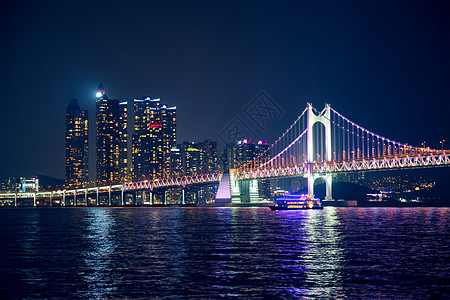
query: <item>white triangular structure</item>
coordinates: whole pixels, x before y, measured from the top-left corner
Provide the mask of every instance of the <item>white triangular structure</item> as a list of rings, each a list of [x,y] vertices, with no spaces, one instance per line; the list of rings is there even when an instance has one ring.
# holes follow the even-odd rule
[[[224,173],[220,181],[218,189],[216,194],[216,198],[215,203],[218,204],[230,203],[231,201],[230,177],[230,174],[226,173]]]

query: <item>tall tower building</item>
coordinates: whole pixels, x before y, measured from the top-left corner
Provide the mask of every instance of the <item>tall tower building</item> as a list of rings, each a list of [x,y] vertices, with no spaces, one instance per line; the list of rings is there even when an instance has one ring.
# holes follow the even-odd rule
[[[171,149],[170,160],[170,177],[173,178],[178,178],[184,176],[183,165],[183,153],[181,149],[181,147],[174,147]]]
[[[204,154],[202,150],[202,145],[197,143],[191,142],[183,142],[180,148],[182,149],[182,163],[184,176],[193,176],[201,174],[201,170],[203,159]]]
[[[162,174],[163,178],[170,178],[170,159],[171,149],[176,146],[176,107],[167,107],[166,105],[162,105],[160,109],[161,121],[162,145],[163,159],[162,170]]]
[[[122,182],[126,174],[126,169],[123,165],[126,154],[124,156],[127,147],[123,148],[124,142],[127,139],[126,124],[127,123],[126,105],[121,104],[119,100],[108,99],[101,83],[97,89],[96,98],[96,158],[97,156],[96,166],[97,184],[102,185],[108,185]]]
[[[160,106],[160,99],[151,99],[148,97],[143,100],[134,99],[134,133],[132,137],[132,150],[133,180],[137,181],[142,180],[151,180],[159,178],[166,178],[170,177],[170,163],[171,149],[176,146],[176,107],[168,107],[165,105]]]
[[[119,177],[121,182],[130,181],[130,173],[128,159],[128,128],[127,130],[128,124],[128,102],[124,101],[119,103],[119,111],[120,109],[119,118],[119,128],[120,132],[119,133],[120,137],[119,146]]]
[[[73,99],[69,104],[66,111],[65,120],[65,186],[77,188],[88,184],[88,112],[89,111],[80,109],[77,99]]]

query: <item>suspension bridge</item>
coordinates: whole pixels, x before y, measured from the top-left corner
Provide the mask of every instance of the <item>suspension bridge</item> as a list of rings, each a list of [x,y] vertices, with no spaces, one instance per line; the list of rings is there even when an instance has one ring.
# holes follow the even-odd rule
[[[332,108],[327,104],[323,110],[318,112],[309,102],[307,106],[290,127],[264,152],[252,161],[228,172],[149,181],[127,182],[119,185],[87,188],[29,193],[0,193],[0,200],[11,199],[17,207],[17,200],[23,198],[32,198],[34,206],[39,205],[39,199],[50,199],[50,207],[53,199],[58,198],[65,206],[68,196],[76,206],[78,197],[83,197],[86,202],[90,196],[94,205],[99,205],[101,197],[107,198],[105,205],[111,205],[112,195],[117,195],[119,205],[126,205],[124,194],[132,194],[134,198],[139,192],[141,197],[148,197],[153,205],[153,192],[157,190],[178,187],[183,189],[180,204],[185,204],[185,188],[190,186],[215,183],[220,182],[216,198],[220,201],[228,200],[234,203],[259,203],[257,179],[261,179],[299,176],[307,178],[309,195],[314,195],[314,182],[321,177],[326,183],[326,200],[332,200],[332,176],[337,173],[357,171],[430,167],[450,165],[450,150],[439,150],[413,146],[383,137],[353,122]]]
[[[232,186],[231,190],[236,202],[239,191],[239,182],[245,180],[254,180],[264,178],[271,178],[297,176],[307,177],[308,183],[308,195],[314,195],[314,181],[321,178],[325,181],[326,189],[326,200],[332,200],[332,176],[337,173],[355,171],[428,167],[450,164],[449,156],[450,151],[416,147],[383,137],[353,122],[332,108],[327,104],[322,111],[317,111],[309,102],[307,106],[291,126],[263,153],[259,157],[235,170],[230,170],[230,174]]]

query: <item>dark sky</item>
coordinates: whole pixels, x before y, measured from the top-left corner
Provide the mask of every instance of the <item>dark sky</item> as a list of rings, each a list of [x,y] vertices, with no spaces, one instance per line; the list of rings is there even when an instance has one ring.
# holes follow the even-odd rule
[[[353,121],[385,137],[418,146],[424,141],[433,148],[440,148],[439,141],[446,138],[446,148],[450,148],[450,2],[371,1],[319,2],[87,2],[81,1],[9,2],[1,1],[1,62],[0,176],[18,176],[42,174],[64,179],[64,118],[66,108],[71,99],[78,98],[82,109],[89,109],[90,121],[95,121],[95,89],[101,81],[109,97],[126,100],[149,96],[178,107],[178,141],[214,139],[238,116],[261,137],[272,141],[284,132],[310,101],[319,111],[326,102]],[[261,128],[257,128],[245,114],[243,109],[263,90],[284,113]],[[95,129],[91,126],[91,162],[94,161]]]

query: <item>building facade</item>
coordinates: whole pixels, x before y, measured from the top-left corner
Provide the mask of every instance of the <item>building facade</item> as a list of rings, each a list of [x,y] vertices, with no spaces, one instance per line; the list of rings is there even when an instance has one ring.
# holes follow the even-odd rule
[[[169,107],[160,104],[160,99],[151,99],[148,97],[142,100],[135,99],[133,103],[134,117],[134,133],[132,136],[132,178],[134,181],[147,180],[152,180],[160,178],[169,178],[171,174],[171,151],[176,145],[176,107]]]
[[[0,177],[0,191],[5,192],[18,192],[20,188],[20,177],[10,176],[6,176],[8,177]]]
[[[130,171],[130,165],[128,161],[129,160],[128,155],[128,113],[128,101],[119,102],[119,111],[120,109],[119,118],[119,125],[120,129],[119,138],[120,138],[119,145],[119,177],[121,182],[125,182],[131,180]]]
[[[126,162],[127,152],[126,141],[128,137],[127,134],[127,119],[126,102],[122,103],[118,100],[108,99],[101,83],[97,89],[96,100],[96,176],[98,185],[108,185],[120,183],[126,178],[127,172],[127,160]]]
[[[84,187],[88,182],[88,170],[89,168],[88,163],[89,151],[88,142],[89,138],[88,121],[88,111],[80,109],[77,99],[73,99],[69,104],[66,111],[65,120],[65,183],[67,187]]]
[[[38,177],[20,177],[20,192],[38,192],[39,190],[39,181]]]
[[[171,149],[170,156],[170,177],[173,178],[178,178],[184,176],[183,165],[183,152],[181,151],[181,147],[174,147]]]

